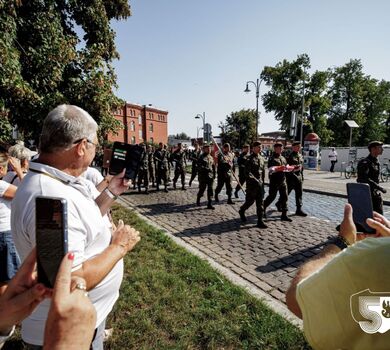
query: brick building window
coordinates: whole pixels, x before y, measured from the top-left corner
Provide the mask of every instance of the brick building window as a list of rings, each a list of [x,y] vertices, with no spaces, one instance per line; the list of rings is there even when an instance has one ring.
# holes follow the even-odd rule
[[[139,139],[142,140],[142,130],[139,130]]]
[[[150,139],[150,143],[154,143],[154,140],[152,136]]]
[[[131,131],[135,131],[135,122],[133,121],[131,121],[130,125],[130,129]]]
[[[153,132],[153,123],[150,123],[149,127],[149,131],[152,132]]]
[[[139,125],[142,125],[142,116],[140,115],[139,114],[138,119]]]
[[[136,142],[136,140],[135,136],[132,136],[131,139],[131,144],[135,144]]]

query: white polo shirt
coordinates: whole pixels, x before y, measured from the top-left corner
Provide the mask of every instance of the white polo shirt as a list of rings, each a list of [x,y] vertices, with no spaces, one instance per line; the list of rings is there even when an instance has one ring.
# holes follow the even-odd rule
[[[3,197],[4,194],[7,190],[10,185],[7,181],[0,180],[0,232],[10,231],[11,227],[10,223],[11,207],[11,200]]]
[[[30,162],[30,170],[19,187],[12,204],[11,224],[15,245],[23,261],[35,245],[35,197],[39,195],[66,198],[68,206],[68,233],[69,251],[75,252],[74,269],[80,268],[83,262],[99,254],[111,243],[111,232],[98,207],[95,202],[91,188],[82,177],[75,178],[55,168],[40,163]],[[120,260],[110,272],[94,289],[89,292],[89,297],[97,310],[97,326],[107,317],[119,295],[119,290],[123,275],[123,260]],[[30,344],[39,345],[43,344],[44,329],[50,302],[46,300],[40,304],[34,312],[22,324],[22,339]],[[49,173],[52,177],[42,174]]]

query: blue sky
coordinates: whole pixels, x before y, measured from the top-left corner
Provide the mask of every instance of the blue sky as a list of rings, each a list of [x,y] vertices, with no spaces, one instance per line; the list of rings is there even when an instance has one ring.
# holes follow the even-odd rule
[[[214,134],[219,132],[217,126],[229,113],[245,108],[255,108],[256,99],[254,91],[248,94],[243,92],[247,80],[256,80],[264,66],[272,66],[284,59],[292,60],[302,53],[307,53],[311,59],[312,71],[343,65],[352,58],[361,58],[366,74],[378,79],[390,80],[390,34],[389,24],[390,1],[384,0],[316,0],[200,0],[196,1],[182,0],[131,0],[132,15],[127,21],[113,22],[113,27],[117,34],[116,43],[121,59],[114,63],[118,77],[119,88],[117,94],[127,101],[142,104],[150,104],[169,111],[169,134],[184,132],[194,137],[202,121],[194,119],[195,114],[206,112],[206,121],[212,125]],[[271,112],[266,114],[260,103],[260,133],[280,129]],[[259,93],[267,91],[263,85]]]

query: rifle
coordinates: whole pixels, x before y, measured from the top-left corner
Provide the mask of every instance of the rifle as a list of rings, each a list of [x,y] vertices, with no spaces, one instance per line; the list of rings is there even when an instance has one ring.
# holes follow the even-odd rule
[[[241,184],[239,181],[239,180],[234,172],[232,171],[233,176],[236,181],[240,187],[240,188],[246,197],[246,193]],[[217,146],[218,150],[222,155],[223,153],[217,142],[215,140],[213,136],[211,136],[212,140],[215,144]]]

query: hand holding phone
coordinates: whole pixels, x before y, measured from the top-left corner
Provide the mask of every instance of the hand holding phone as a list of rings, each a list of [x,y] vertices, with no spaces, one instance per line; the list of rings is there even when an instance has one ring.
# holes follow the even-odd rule
[[[57,198],[40,196],[36,198],[36,236],[37,258],[38,282],[42,283],[49,288],[54,288],[57,272],[60,266],[62,260],[68,251],[67,208],[67,201],[62,198]]]
[[[120,173],[126,168],[124,178],[134,180],[138,172],[139,167],[142,153],[143,151],[142,147],[135,145],[130,145],[125,143],[119,142],[114,142],[110,164],[109,174],[116,175]]]
[[[353,220],[356,226],[358,232],[362,233],[375,234],[376,230],[372,228],[365,222],[369,218],[373,219],[373,209],[370,188],[368,184],[362,183],[348,183],[347,186],[348,201],[351,205],[353,210]]]

